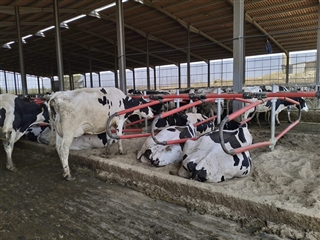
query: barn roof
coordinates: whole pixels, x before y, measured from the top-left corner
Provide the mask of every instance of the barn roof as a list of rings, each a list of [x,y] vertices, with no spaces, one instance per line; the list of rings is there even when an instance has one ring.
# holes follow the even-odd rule
[[[147,38],[149,50],[149,63],[151,67],[161,65],[187,63],[187,28],[190,28],[190,61],[206,61],[233,57],[233,0],[169,0],[129,0],[123,3],[124,25],[126,50],[126,67],[130,69],[147,66]],[[68,29],[61,28],[61,35],[63,59],[64,74],[104,71],[115,69],[115,44],[117,40],[116,15],[116,7],[112,7],[99,11],[100,8],[114,2],[113,0],[59,0],[59,17],[61,22],[84,14],[82,18],[68,23]],[[246,56],[267,54],[265,46],[267,38],[275,53],[317,49],[317,37],[319,0],[245,0],[245,35],[246,41],[245,52]],[[57,75],[57,68],[55,38],[55,31],[52,29],[44,32],[45,37],[34,36],[41,30],[54,25],[53,0],[0,0],[0,46],[17,39],[17,31],[15,13],[18,6],[20,14],[21,36],[32,35],[25,39],[26,43],[23,47],[25,70],[27,74],[43,76]],[[1,47],[0,54],[0,69],[19,72],[19,64],[18,43],[10,44],[11,49]],[[96,8],[101,18],[90,16]]]

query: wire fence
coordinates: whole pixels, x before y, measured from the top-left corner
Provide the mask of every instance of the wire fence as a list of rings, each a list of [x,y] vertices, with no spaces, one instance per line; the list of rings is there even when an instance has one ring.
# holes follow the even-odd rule
[[[249,57],[246,57],[245,66],[245,85],[254,85],[287,84],[303,86],[316,84],[316,66],[317,50],[312,51],[296,52],[289,53],[289,65],[286,67],[286,56],[283,54],[272,54]],[[196,62],[190,63],[190,88],[207,87],[225,87],[233,85],[233,59],[212,60],[208,64],[204,62]],[[187,64],[180,64],[180,83],[179,80],[179,66],[174,65],[158,66],[154,68],[149,68],[149,88],[158,90],[163,89],[168,89],[187,88],[188,77]],[[74,88],[85,87],[112,87],[116,86],[114,72],[100,72],[99,74],[95,73],[87,73],[77,78],[77,83]],[[51,87],[57,85],[57,77],[50,78],[27,75],[27,86],[29,94],[42,94],[55,90]],[[7,72],[0,70],[0,84],[1,92],[8,92],[16,94],[22,94],[21,74],[17,73]],[[127,89],[136,89],[143,90],[148,89],[147,68],[137,68],[132,71],[126,69],[126,81]],[[70,89],[69,76],[65,76],[65,90]],[[288,75],[285,74],[288,70]]]

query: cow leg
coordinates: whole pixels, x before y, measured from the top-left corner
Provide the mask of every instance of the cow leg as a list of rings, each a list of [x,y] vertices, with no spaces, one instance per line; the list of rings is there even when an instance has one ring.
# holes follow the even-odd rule
[[[277,125],[280,125],[279,117],[279,113],[278,113],[275,115],[276,119]]]
[[[291,109],[288,105],[287,110],[288,123],[289,123],[293,122],[291,121],[290,112]]]
[[[256,115],[257,123],[260,127],[260,123],[259,118],[260,112],[257,112]]]
[[[117,129],[116,127],[117,134],[118,136],[122,136],[122,131],[124,123],[124,121],[120,120],[118,124],[117,125]],[[118,144],[118,150],[119,154],[125,155],[126,154],[124,150],[123,149],[122,141],[123,140],[119,139]]]
[[[17,171],[17,169],[14,165],[12,159],[12,151],[13,153],[15,134],[12,132],[8,133],[6,133],[6,140],[3,141],[4,150],[5,150],[7,158],[6,168],[11,171]]]
[[[66,180],[71,181],[75,179],[71,176],[69,165],[68,162],[69,150],[73,140],[73,137],[65,137],[63,138],[56,134],[56,149],[62,164],[63,170],[63,176]]]

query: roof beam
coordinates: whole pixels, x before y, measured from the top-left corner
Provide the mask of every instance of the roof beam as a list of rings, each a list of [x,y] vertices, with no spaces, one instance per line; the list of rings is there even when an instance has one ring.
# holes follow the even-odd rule
[[[47,8],[29,7],[19,7],[20,14],[25,14],[40,13],[44,12],[45,13],[53,13],[53,8]],[[88,14],[90,11],[91,10],[73,9],[66,9],[62,8],[58,10],[61,13],[65,13],[84,14]],[[14,6],[1,6],[0,11],[0,13],[4,13],[10,15],[15,15],[14,8]]]
[[[250,12],[256,11],[254,12],[261,10],[270,10],[270,9],[279,7],[286,6],[297,3],[301,2],[305,2],[305,0],[292,0],[290,1],[281,3],[273,4],[268,4],[261,7],[255,7],[251,9],[245,11],[248,13],[252,13]],[[292,11],[292,10],[293,9],[289,10]],[[245,6],[247,5],[246,3]],[[253,2],[252,4],[254,4]]]
[[[114,45],[114,41],[111,39],[104,37],[103,37],[99,34],[94,33],[90,31],[79,28],[75,26],[70,26],[73,28],[77,30],[78,31],[88,34],[97,38],[102,39],[108,42],[113,45]],[[127,44],[126,43],[126,47],[144,54],[147,52],[140,49],[133,47]],[[126,56],[127,61],[130,61],[135,62],[144,66],[147,64],[139,61],[136,61],[127,57]],[[175,64],[170,60],[162,58],[164,59],[162,59],[158,56],[153,54],[149,54],[152,56],[160,59],[163,60],[167,61],[168,63]],[[113,53],[112,55],[114,55]]]
[[[276,45],[288,56],[289,52],[273,37],[261,26],[247,13],[245,13],[245,20],[250,23],[255,27],[261,32],[266,35],[266,36],[269,39]],[[233,7],[233,2],[232,0],[228,0],[228,1]]]
[[[143,0],[143,2],[145,5],[156,9],[160,12],[173,19],[180,24],[186,29],[188,29],[188,23],[179,18],[165,10],[164,9],[154,5],[153,3],[148,0]],[[190,25],[190,31],[200,35],[206,38],[222,47],[230,52],[233,52],[233,50],[227,46],[215,39],[198,29],[192,25]]]

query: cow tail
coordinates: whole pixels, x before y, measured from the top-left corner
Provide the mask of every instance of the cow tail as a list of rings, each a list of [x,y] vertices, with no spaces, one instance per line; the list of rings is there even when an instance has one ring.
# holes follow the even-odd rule
[[[53,127],[52,130],[54,129],[59,136],[63,137],[62,131],[61,128],[61,124],[59,110],[59,106],[56,102],[55,99],[51,99],[49,103],[50,122]]]

